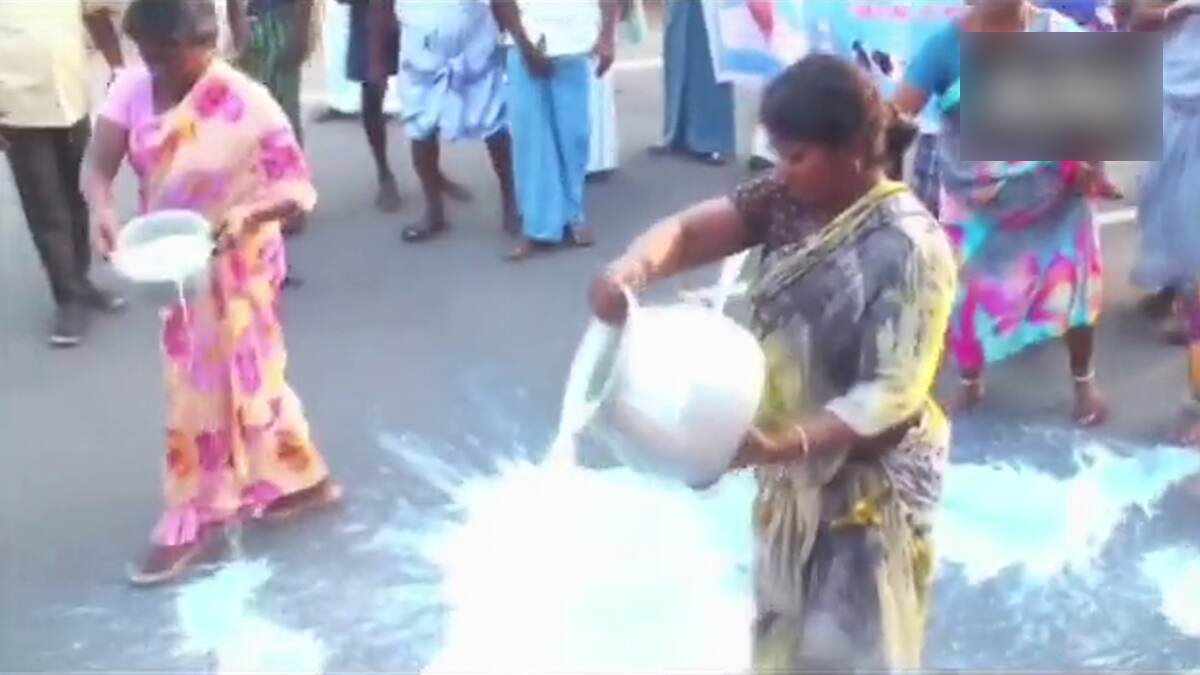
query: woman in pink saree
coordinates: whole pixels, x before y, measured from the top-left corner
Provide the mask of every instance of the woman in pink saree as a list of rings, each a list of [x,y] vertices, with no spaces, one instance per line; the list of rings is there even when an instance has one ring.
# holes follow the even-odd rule
[[[303,153],[285,115],[266,90],[212,55],[218,26],[212,0],[135,0],[127,11],[125,28],[140,50],[146,67],[125,71],[112,86],[100,113],[82,177],[102,255],[111,253],[119,222],[112,196],[112,182],[122,162],[127,158],[139,179],[140,211],[186,208],[203,214],[217,229],[218,243],[207,288],[165,313],[162,343],[166,366],[167,404],[165,483],[166,509],[153,532],[150,552],[130,577],[138,585],[173,580],[218,541],[214,536],[230,520],[246,518],[280,518],[337,501],[341,493],[312,442],[300,403],[285,381],[286,357],[278,312],[278,293],[286,271],[280,221],[313,208],[316,198]]]

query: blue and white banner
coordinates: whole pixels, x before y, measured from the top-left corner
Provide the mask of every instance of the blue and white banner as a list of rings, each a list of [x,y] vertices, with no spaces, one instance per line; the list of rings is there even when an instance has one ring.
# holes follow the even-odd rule
[[[836,53],[855,60],[874,74],[885,94],[889,95],[915,52],[926,38],[965,10],[965,0],[704,0],[713,61],[718,80],[760,84],[774,77],[788,65],[812,51]]]

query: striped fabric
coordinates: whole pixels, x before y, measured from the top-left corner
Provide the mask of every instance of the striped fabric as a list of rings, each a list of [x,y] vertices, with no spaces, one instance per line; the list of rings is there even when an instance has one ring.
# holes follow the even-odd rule
[[[291,123],[297,138],[303,142],[300,100],[301,70],[303,62],[312,52],[318,38],[313,36],[314,28],[321,24],[321,3],[314,2],[309,24],[306,29],[309,33],[309,50],[298,59],[289,58],[287,46],[293,23],[297,18],[297,6],[302,3],[294,1],[261,3],[252,14],[247,47],[239,65],[246,73],[265,86],[283,109]]]

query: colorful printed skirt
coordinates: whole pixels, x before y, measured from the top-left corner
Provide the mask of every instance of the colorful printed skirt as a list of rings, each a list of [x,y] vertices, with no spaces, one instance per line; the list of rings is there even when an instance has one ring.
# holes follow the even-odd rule
[[[166,312],[162,341],[165,360],[168,409],[165,484],[166,509],[151,538],[159,545],[173,546],[194,542],[206,526],[221,524],[233,517],[258,517],[277,499],[315,486],[327,477],[327,468],[311,440],[300,402],[285,380],[286,355],[277,305],[279,289],[285,273],[283,242],[277,225],[266,228],[238,249],[221,254],[214,263],[210,283],[189,301]]]

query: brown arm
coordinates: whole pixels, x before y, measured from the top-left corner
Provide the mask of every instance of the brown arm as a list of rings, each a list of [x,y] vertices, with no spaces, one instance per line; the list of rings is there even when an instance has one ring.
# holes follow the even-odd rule
[[[311,33],[310,26],[314,9],[313,0],[295,0],[294,7],[286,51],[287,59],[297,66],[303,63],[311,48]]]
[[[236,61],[242,57],[248,45],[249,39],[249,22],[246,4],[248,0],[226,0],[226,13],[232,41],[232,45]]]
[[[1157,32],[1171,27],[1183,19],[1190,13],[1195,13],[1195,9],[1189,8],[1181,10],[1173,7],[1175,0],[1127,0],[1127,4],[1131,5],[1130,19],[1129,24],[1131,30],[1143,32]]]
[[[516,46],[526,54],[537,49],[531,42],[525,30],[521,19],[520,10],[515,0],[492,0],[493,13],[500,25],[501,29],[509,33],[512,37]]]
[[[113,194],[113,183],[128,150],[128,135],[126,130],[101,116],[96,122],[94,131],[86,150],[80,173],[80,190],[88,203],[92,225],[95,231],[94,242],[101,255],[107,257],[115,247],[119,219]]]
[[[898,111],[904,115],[911,118],[918,116],[924,109],[930,97],[928,93],[908,83],[902,83],[892,100]]]
[[[87,31],[94,45],[103,56],[110,69],[115,70],[123,67],[123,56],[119,38],[115,26],[111,9],[104,8],[85,12],[83,19]]]
[[[638,288],[693,268],[717,261],[746,249],[754,243],[754,237],[729,198],[719,198],[700,203],[658,223],[636,240],[620,258],[610,266],[611,273],[628,285]]]

